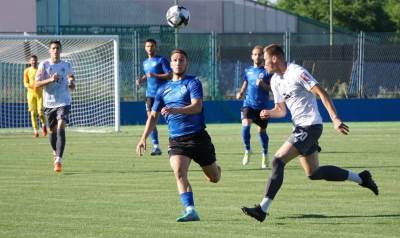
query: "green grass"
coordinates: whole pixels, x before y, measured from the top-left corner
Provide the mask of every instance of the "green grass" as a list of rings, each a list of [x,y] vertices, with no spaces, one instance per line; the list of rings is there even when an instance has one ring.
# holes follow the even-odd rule
[[[260,170],[260,160],[255,152],[249,165],[245,167],[241,166],[242,149],[240,124],[209,125],[208,130],[216,147],[218,161],[223,170],[222,179],[218,184],[207,183],[197,164],[192,163],[189,177],[194,191],[196,207],[201,218],[200,222],[180,224],[175,221],[182,209],[174,180],[166,154],[166,126],[159,127],[164,155],[160,157],[145,156],[139,159],[135,154],[135,146],[144,126],[123,127],[121,133],[94,134],[67,131],[67,143],[63,171],[60,175],[52,172],[52,158],[47,138],[34,139],[28,133],[0,134],[0,238],[41,237],[114,237],[267,237],[400,237],[400,122],[385,123],[349,123],[351,131],[350,136],[340,136],[332,128],[331,124],[326,124],[323,136],[320,141],[323,151],[320,155],[320,164],[335,164],[358,172],[366,168],[370,169],[379,185],[381,194],[377,197],[369,191],[350,182],[309,181],[296,159],[286,166],[284,183],[270,210],[271,216],[261,224],[241,214],[240,207],[261,202],[270,170]],[[289,135],[291,128],[290,124],[270,124],[269,129],[271,155]],[[252,127],[253,152],[260,150],[256,128]]]

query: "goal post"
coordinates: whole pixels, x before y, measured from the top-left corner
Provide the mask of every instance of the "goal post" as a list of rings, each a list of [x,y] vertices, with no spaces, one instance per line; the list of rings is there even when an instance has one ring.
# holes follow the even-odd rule
[[[0,35],[0,132],[17,130],[24,131],[32,127],[29,113],[27,109],[27,91],[23,83],[23,72],[31,55],[37,55],[39,63],[50,57],[48,49],[49,43],[53,40],[58,40],[62,43],[61,59],[71,63],[75,73],[76,89],[71,92],[72,100],[69,127],[81,131],[88,131],[99,132],[120,130],[119,81],[119,36],[103,35]]]

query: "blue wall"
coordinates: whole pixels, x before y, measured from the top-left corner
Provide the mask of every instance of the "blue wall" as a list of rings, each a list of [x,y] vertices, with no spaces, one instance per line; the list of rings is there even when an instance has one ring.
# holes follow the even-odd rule
[[[344,100],[333,100],[340,117],[345,121],[400,121],[400,99],[348,99]],[[242,105],[242,101],[205,101],[204,106],[205,114],[207,123],[240,123],[240,109]],[[144,102],[121,102],[121,125],[144,124],[146,120],[146,116]],[[320,111],[324,121],[330,121],[329,116],[327,112],[320,101],[318,101]],[[284,118],[271,120],[274,122],[290,122],[290,115],[288,115]],[[164,119],[160,119],[160,123],[164,123]],[[269,102],[272,108],[273,102]]]

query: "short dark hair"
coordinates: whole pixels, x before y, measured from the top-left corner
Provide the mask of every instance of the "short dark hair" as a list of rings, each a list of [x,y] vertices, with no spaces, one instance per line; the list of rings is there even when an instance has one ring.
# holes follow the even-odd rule
[[[29,58],[29,59],[33,58],[37,60],[39,58],[35,55],[31,55]]]
[[[258,49],[262,51],[263,51],[263,46],[259,45],[255,45],[252,50]]]
[[[264,52],[265,52],[270,55],[273,56],[279,56],[284,58],[284,52],[280,45],[275,44],[271,44],[269,45],[264,48]]]
[[[58,40],[52,40],[51,42],[50,40],[49,47],[53,44],[55,44],[59,45],[60,49],[61,47],[61,42]]]
[[[153,38],[149,38],[145,40],[145,43],[148,43],[149,42],[155,45],[157,45],[156,39],[155,41]]]
[[[188,61],[188,56],[186,52],[184,50],[180,49],[175,49],[173,50],[172,50],[170,55],[172,56],[172,55],[176,53],[183,54]]]

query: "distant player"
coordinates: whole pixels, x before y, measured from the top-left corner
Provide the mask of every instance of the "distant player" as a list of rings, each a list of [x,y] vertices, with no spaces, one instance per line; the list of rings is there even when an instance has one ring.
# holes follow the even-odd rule
[[[282,48],[277,45],[273,44],[266,47],[264,51],[265,66],[268,72],[275,73],[271,79],[271,88],[274,96],[275,106],[272,110],[263,110],[260,117],[264,119],[285,117],[286,113],[286,106],[289,108],[294,126],[293,132],[285,143],[279,148],[271,162],[272,168],[272,173],[266,185],[266,191],[265,196],[261,203],[252,208],[242,207],[242,211],[247,215],[252,217],[261,222],[265,220],[269,207],[283,183],[284,171],[285,165],[298,156],[300,156],[300,162],[307,176],[312,180],[342,181],[349,180],[369,189],[376,195],[378,195],[378,188],[373,179],[369,171],[365,170],[358,174],[332,165],[323,166],[319,166],[318,154],[320,149],[318,140],[322,133],[323,124],[317,105],[316,96],[319,96],[323,104],[327,110],[334,126],[335,130],[342,134],[347,135],[349,131],[348,126],[339,118],[335,108],[330,98],[326,92],[310,74],[307,70],[298,65],[286,62]]]
[[[172,80],[161,86],[157,92],[152,110],[147,120],[145,128],[142,136],[136,147],[136,152],[141,156],[146,148],[146,139],[156,125],[159,112],[163,115],[168,123],[169,135],[169,147],[170,165],[174,172],[178,189],[182,203],[185,208],[185,212],[181,217],[177,218],[178,222],[198,221],[200,219],[195,209],[192,189],[188,179],[188,173],[190,164],[192,160],[199,164],[207,178],[211,183],[216,183],[220,180],[221,170],[216,161],[215,150],[210,137],[206,130],[205,120],[203,110],[203,96],[202,85],[198,78],[194,76],[185,75],[188,62],[187,54],[182,50],[174,50],[171,54],[171,65],[173,73]]]
[[[60,59],[61,49],[61,43],[58,41],[50,41],[49,48],[50,58],[40,63],[36,77],[36,87],[43,87],[45,114],[50,128],[49,138],[50,144],[53,150],[54,160],[54,172],[61,172],[61,168],[62,158],[66,142],[65,133],[65,126],[69,121],[69,116],[71,108],[71,97],[70,90],[75,89],[74,71],[70,63],[67,62]]]
[[[146,101],[145,100],[147,115],[149,117],[154,102],[154,98],[156,94],[158,88],[169,80],[171,76],[171,69],[168,60],[164,57],[156,55],[156,50],[157,44],[154,39],[147,39],[145,42],[145,50],[147,54],[148,58],[143,62],[143,66],[144,76],[136,80],[137,86],[140,86],[143,82],[147,80]],[[158,155],[162,154],[159,144],[158,133],[156,126],[150,135],[152,140],[153,145],[153,149],[151,153],[152,156]]]
[[[47,135],[47,131],[45,118],[43,112],[43,107],[42,88],[35,88],[35,77],[38,67],[38,59],[36,55],[32,55],[29,59],[29,63],[30,67],[24,70],[24,85],[27,89],[27,93],[28,109],[31,115],[31,121],[34,131],[34,138],[39,136],[38,130],[38,126],[37,117],[39,117],[41,123],[42,129],[42,135],[45,136]]]
[[[254,65],[246,69],[245,69],[243,85],[235,97],[238,99],[242,99],[245,93],[245,99],[241,110],[242,128],[242,139],[245,146],[245,150],[242,162],[243,166],[249,163],[251,152],[250,137],[251,123],[253,122],[258,125],[259,136],[262,147],[262,160],[261,167],[266,169],[268,162],[268,148],[269,138],[266,132],[266,128],[268,124],[268,120],[261,120],[260,115],[261,110],[267,109],[269,94],[269,73],[264,69],[263,60],[263,47],[258,45],[253,48],[251,57]]]

